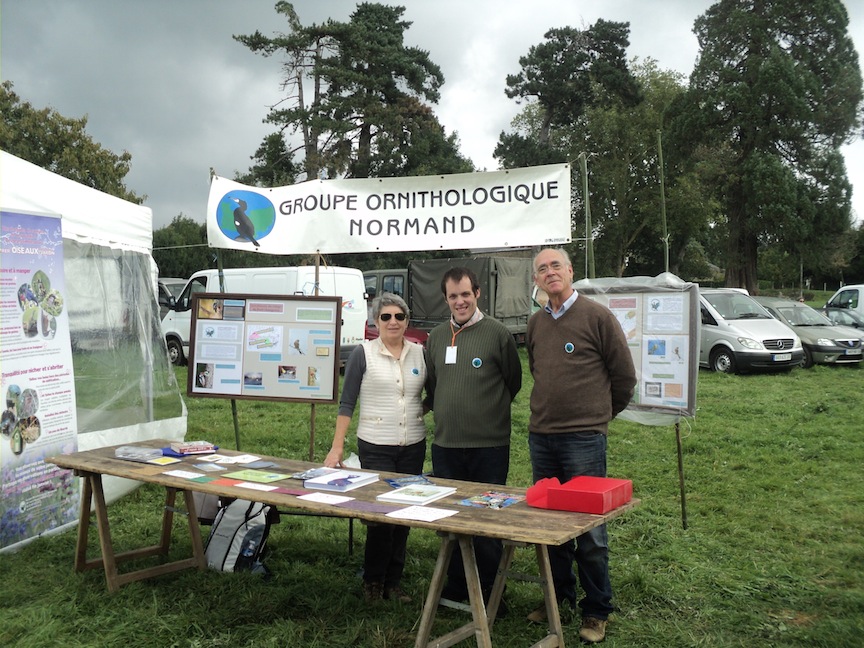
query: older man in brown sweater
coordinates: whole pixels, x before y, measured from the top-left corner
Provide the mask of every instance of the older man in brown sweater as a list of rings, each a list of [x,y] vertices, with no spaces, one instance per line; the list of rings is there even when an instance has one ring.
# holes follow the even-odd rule
[[[636,382],[635,369],[623,331],[614,316],[608,309],[586,297],[580,297],[572,287],[573,269],[567,253],[559,249],[544,249],[534,259],[535,284],[549,295],[548,304],[529,319],[526,343],[534,385],[530,398],[529,445],[534,481],[555,476],[563,483],[576,476],[584,475],[605,477],[608,423],[630,403]],[[548,548],[556,595],[560,602],[576,607],[574,559],[584,596],[579,602],[582,618],[580,639],[593,644],[605,638],[607,618],[613,610],[608,564],[608,538],[604,524],[561,546]],[[545,606],[529,614],[529,620],[540,622],[545,619]]]

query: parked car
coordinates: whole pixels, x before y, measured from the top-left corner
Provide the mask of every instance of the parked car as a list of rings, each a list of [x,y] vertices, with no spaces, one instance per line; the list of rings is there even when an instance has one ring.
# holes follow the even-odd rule
[[[864,317],[864,284],[858,284],[854,285],[848,285],[841,288],[828,300],[825,307],[832,308],[836,308],[847,309],[855,312],[860,316]]]
[[[805,304],[783,298],[758,296],[754,298],[779,320],[792,328],[801,339],[804,351],[803,367],[810,367],[814,364],[843,364],[860,363],[862,359],[862,338],[860,333],[852,328],[834,324],[822,314]]]
[[[852,327],[858,329],[864,329],[864,318],[855,311],[844,308],[835,308],[826,306],[819,310],[830,320],[835,324]]]
[[[800,339],[792,329],[774,318],[743,289],[725,288],[700,289],[700,309],[701,313],[699,366],[720,372],[731,373],[758,370],[790,370],[802,362],[804,354]]]

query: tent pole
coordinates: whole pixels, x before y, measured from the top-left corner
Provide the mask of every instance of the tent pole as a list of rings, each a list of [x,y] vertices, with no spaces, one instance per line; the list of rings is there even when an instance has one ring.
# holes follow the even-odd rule
[[[675,427],[677,446],[679,481],[682,515],[682,525],[685,530],[688,528],[686,505],[686,499],[684,481],[683,463],[682,446],[680,430],[680,422],[676,420]]]
[[[240,451],[240,442],[239,423],[237,413],[236,399],[232,398],[231,403],[232,418],[234,427],[235,437],[235,442],[236,450]],[[220,292],[225,293],[225,286],[222,259],[217,247],[215,254],[216,255]]]
[[[315,419],[316,407],[313,402],[310,406],[310,424],[309,459],[310,462],[314,460]],[[320,267],[321,257],[320,251],[316,251],[315,258],[315,272],[314,293],[315,297],[319,296]]]

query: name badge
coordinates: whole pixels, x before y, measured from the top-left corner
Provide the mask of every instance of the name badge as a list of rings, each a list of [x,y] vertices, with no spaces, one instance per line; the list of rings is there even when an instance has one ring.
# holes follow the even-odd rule
[[[455,364],[457,355],[457,346],[449,346],[446,348],[445,359],[445,364]]]

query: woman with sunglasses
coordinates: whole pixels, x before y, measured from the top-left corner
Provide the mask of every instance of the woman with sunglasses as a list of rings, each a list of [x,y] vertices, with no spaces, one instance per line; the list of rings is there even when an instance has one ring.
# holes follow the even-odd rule
[[[410,314],[407,304],[400,296],[384,293],[373,302],[372,314],[380,336],[373,340],[365,340],[353,351],[345,365],[344,378],[333,442],[324,463],[328,467],[342,467],[345,441],[354,410],[359,399],[357,445],[362,469],[418,474],[422,472],[426,451],[426,430],[421,394],[426,378],[426,369],[423,347],[404,338]],[[401,589],[400,584],[404,565],[409,527],[368,523],[364,560],[364,597],[367,602],[386,599],[410,602],[411,598]]]

